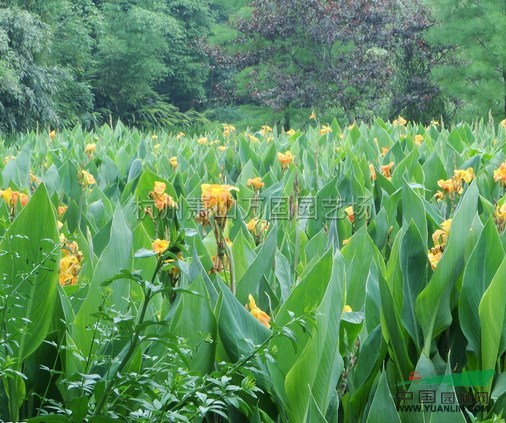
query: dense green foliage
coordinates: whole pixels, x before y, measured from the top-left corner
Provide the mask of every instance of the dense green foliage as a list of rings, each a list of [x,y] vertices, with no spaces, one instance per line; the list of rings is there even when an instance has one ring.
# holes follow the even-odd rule
[[[310,111],[329,112],[341,122],[370,121],[377,115],[392,121],[398,115],[426,124],[436,117],[448,122],[464,117],[483,118],[491,111],[493,118],[499,121],[505,117],[506,92],[504,59],[505,5],[501,2],[435,2],[395,0],[368,1],[320,0],[311,1],[249,0],[4,0],[0,5],[0,130],[5,133],[45,127],[60,128],[81,124],[92,127],[118,119],[129,125],[151,128],[209,123],[206,117],[216,121],[227,121],[254,107],[272,114],[271,124],[302,127]],[[299,120],[300,110],[306,117]]]
[[[445,127],[435,122],[427,126],[404,122],[386,123],[378,119],[372,125],[320,125],[317,121],[305,131],[281,131],[264,126],[254,133],[235,130],[232,126],[195,136],[138,132],[120,124],[87,132],[78,127],[51,134],[33,133],[20,136],[12,146],[0,145],[0,304],[0,420],[36,422],[264,422],[268,423],[441,422],[503,422],[506,408],[506,124]],[[433,402],[422,408],[423,392],[438,393]],[[441,393],[454,397],[454,406],[447,409]]]
[[[485,116],[490,112],[494,117],[502,119],[506,116],[506,3],[502,0],[478,2],[468,0],[460,1],[445,0],[434,2],[434,15],[439,22],[429,33],[429,39],[435,44],[443,45],[451,50],[451,61],[438,67],[434,72],[436,79],[447,91],[450,95],[462,101],[466,118]]]

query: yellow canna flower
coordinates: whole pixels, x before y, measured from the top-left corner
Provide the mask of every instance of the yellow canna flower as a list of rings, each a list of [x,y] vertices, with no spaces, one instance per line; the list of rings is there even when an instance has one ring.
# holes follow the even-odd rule
[[[224,152],[228,147],[226,146],[219,146],[218,149],[220,152]]]
[[[442,188],[446,194],[458,194],[462,193],[462,186],[460,181],[459,183],[456,179],[452,178],[453,179],[443,180],[438,180],[438,186]],[[439,194],[436,194],[438,197],[439,199]]]
[[[159,211],[163,211],[165,209],[169,207],[174,208],[178,208],[177,204],[169,194],[165,193],[166,186],[165,182],[155,181],[153,191],[150,191],[149,194],[150,198],[154,200],[155,206]]]
[[[353,208],[354,207],[350,206],[345,208],[345,211],[350,222],[353,223],[354,223],[355,218]]]
[[[261,177],[254,177],[256,178],[252,178],[248,179],[246,185],[249,186],[254,186],[252,187],[256,190],[258,190],[261,188],[265,185]]]
[[[419,145],[423,142],[424,138],[423,135],[419,134],[417,134],[416,136],[415,134],[414,140],[415,144]]]
[[[258,321],[268,328],[270,328],[270,324],[269,323],[271,319],[267,314],[258,307],[257,306],[253,297],[250,293],[248,297],[249,301],[249,308],[250,312]],[[248,306],[245,307],[248,309]]]
[[[91,144],[87,144],[84,151],[85,151],[86,154],[90,155],[94,152],[96,151],[96,144],[94,143],[89,143]]]
[[[390,180],[391,178],[391,171],[392,167],[396,164],[394,162],[390,162],[389,164],[381,166],[381,171],[382,173],[385,177],[386,178]]]
[[[382,147],[382,151],[380,155],[382,157],[383,157],[389,152],[389,148],[385,147]]]
[[[450,230],[452,219],[447,219],[441,223],[440,228],[442,229],[438,229],[433,233],[432,238],[435,246],[428,251],[428,258],[431,264],[432,270],[435,270],[441,258],[447,242]]]
[[[466,183],[470,183],[474,177],[474,171],[472,167],[470,167],[466,170],[455,170],[454,173],[454,178],[457,183],[461,183],[463,179]]]
[[[395,126],[405,126],[407,122],[403,117],[399,116],[398,119],[396,119],[391,123]]]
[[[252,134],[246,133],[245,135],[246,137],[250,142],[257,143],[259,142],[259,139],[253,135]]]
[[[506,119],[505,119],[501,121],[500,124],[502,127],[506,129]]]
[[[96,181],[93,175],[85,170],[81,170],[81,172],[83,180],[84,185],[87,186],[91,185],[96,184]]]
[[[176,140],[179,140],[186,135],[185,134],[184,132],[179,132],[176,136]]]
[[[201,198],[204,208],[212,211],[219,217],[225,217],[228,211],[235,202],[230,191],[239,191],[238,188],[225,184],[221,185],[215,184],[202,184],[201,187],[202,193]]]
[[[347,313],[352,312],[352,308],[348,305],[345,305],[343,309],[343,313]]]
[[[438,190],[434,196],[437,200],[438,201],[442,201],[444,198],[444,194],[446,194],[442,191],[440,191]]]
[[[310,120],[315,120],[317,117],[316,113],[313,111],[312,112],[309,117]]]
[[[56,134],[56,130],[53,130],[49,132],[49,136],[52,141],[55,138]]]
[[[0,195],[8,206],[12,207],[16,206],[18,199],[22,207],[26,206],[29,200],[28,195],[22,192],[18,191],[13,191],[10,187],[5,190],[0,190]]]
[[[261,128],[261,130],[259,132],[262,136],[266,135],[268,133],[272,132],[272,128],[271,127],[267,125],[263,125]]]
[[[165,240],[157,239],[152,243],[152,248],[155,253],[160,254],[162,253],[167,249],[169,245],[169,241]]]
[[[59,282],[59,284],[63,286],[68,285],[75,285],[77,282],[77,278],[80,268],[79,260],[76,256],[72,255],[66,255],[60,259]]]
[[[494,180],[495,182],[499,182],[503,185],[506,185],[506,161],[502,163],[498,169],[494,170]]]
[[[38,178],[31,170],[30,172],[30,181],[35,184],[39,184],[41,182],[40,178]]]
[[[442,255],[442,251],[434,249],[433,249],[428,252],[428,258],[431,265],[432,270],[435,270],[437,266],[437,265],[441,259]]]
[[[333,132],[331,127],[327,125],[322,125],[321,129],[320,130],[320,135],[325,135],[329,133]]]
[[[249,222],[248,222],[246,226],[247,226],[248,231],[254,234],[256,234],[256,224],[258,223],[259,219],[252,218]]]
[[[166,189],[166,185],[164,182],[156,181],[155,180],[153,192],[158,195],[162,195],[165,191]]]
[[[373,181],[376,180],[377,177],[375,169],[373,165],[369,163],[370,176]]]
[[[293,162],[294,158],[290,151],[286,151],[284,154],[280,152],[278,152],[278,160],[280,163],[283,169],[285,169]]]
[[[58,212],[58,216],[60,217],[67,211],[68,207],[69,206],[63,205],[59,206],[58,206],[57,210]]]
[[[158,137],[154,132],[151,136],[151,139],[154,141],[158,139]]]
[[[68,241],[62,233],[60,236],[60,240],[63,245],[61,249],[61,254],[59,274],[59,281],[60,285],[75,285],[77,282],[83,256],[82,252],[79,250],[77,242],[73,241]]]
[[[204,145],[208,143],[208,138],[206,137],[200,137],[197,141],[200,145]]]
[[[0,190],[0,195],[6,203],[10,205],[11,201],[12,194],[12,190],[9,186],[6,190]]]
[[[227,124],[223,124],[223,135],[226,137],[228,137],[231,133],[236,131],[236,129],[234,126]]]
[[[506,224],[506,203],[505,203],[501,206],[497,206],[495,212],[495,216],[496,220],[498,223],[503,225]]]
[[[448,236],[449,233],[452,221],[452,219],[448,219],[444,221],[443,221],[440,226],[445,232]]]
[[[296,132],[294,129],[289,129],[291,130],[286,131],[286,134],[290,136],[294,135]]]
[[[248,222],[246,226],[249,232],[250,232],[254,235],[259,235],[259,233],[263,233],[267,231],[269,227],[269,222],[257,218],[253,218]],[[256,230],[259,229],[259,232]]]
[[[178,161],[176,156],[174,156],[169,159],[170,166],[171,164],[172,169],[176,169],[178,165]]]

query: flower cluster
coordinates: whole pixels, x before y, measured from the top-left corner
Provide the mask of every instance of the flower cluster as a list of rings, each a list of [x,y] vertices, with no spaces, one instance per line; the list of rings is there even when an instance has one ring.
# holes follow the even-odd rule
[[[232,133],[236,131],[236,129],[234,126],[227,124],[223,124],[223,134],[226,138],[227,137]]]
[[[246,225],[249,232],[251,232],[253,235],[258,236],[263,233],[264,233],[268,230],[269,226],[269,222],[265,221],[267,220],[262,220],[258,218],[253,218]]]
[[[249,305],[250,306],[246,305],[246,309],[250,311],[251,315],[254,317],[261,323],[268,328],[270,328],[270,324],[269,323],[271,319],[269,315],[263,311],[257,306],[253,297],[250,293],[248,297],[249,301]]]
[[[506,203],[503,203],[502,206],[497,205],[495,211],[494,215],[494,219],[499,231],[501,232],[505,230],[506,224]]]
[[[494,180],[495,182],[499,182],[501,185],[506,186],[506,161],[500,165],[498,169],[494,170]]]
[[[374,168],[373,164],[371,164],[369,163],[370,176],[373,181],[376,180],[377,177],[375,168]]]
[[[85,153],[88,157],[90,159],[92,158],[93,154],[96,150],[96,144],[94,143],[89,143],[91,144],[87,144],[84,151]]]
[[[278,152],[278,160],[280,163],[282,167],[282,169],[286,169],[292,163],[294,159],[294,157],[290,151],[286,151],[284,154],[280,152]]]
[[[407,122],[402,116],[399,116],[398,119],[396,119],[391,123],[395,126],[405,126]]]
[[[152,243],[152,248],[155,253],[160,254],[162,253],[167,249],[169,245],[169,241],[165,240],[157,239]]]
[[[260,135],[264,136],[265,135],[273,131],[271,127],[267,125],[263,125],[261,128],[260,132],[259,130]]]
[[[344,209],[350,222],[353,224],[355,220],[355,218],[354,211],[352,206],[349,206]]]
[[[163,211],[167,208],[177,208],[177,204],[170,195],[165,193],[166,188],[166,184],[157,180],[154,184],[154,190],[149,192],[150,198],[154,200],[155,206],[159,211]]]
[[[392,167],[396,164],[394,162],[390,162],[389,164],[381,166],[381,171],[384,177],[388,179],[389,180],[391,180],[392,173],[391,171]]]
[[[83,257],[83,253],[79,250],[78,245],[75,241],[68,241],[62,233],[60,236],[60,240],[63,246],[61,249],[62,256],[60,260],[59,279],[59,284],[63,286],[77,284],[78,277]]]
[[[428,255],[429,260],[431,264],[432,269],[435,270],[441,258],[447,242],[449,234],[451,223],[451,219],[446,220],[440,225],[441,229],[438,229],[433,233],[432,238],[434,243],[434,247],[429,250]]]
[[[81,170],[81,182],[84,187],[90,186],[91,185],[96,184],[96,181],[93,175],[85,170]]]
[[[201,187],[202,193],[201,198],[204,209],[210,210],[218,217],[225,217],[229,209],[231,208],[235,201],[232,196],[231,191],[239,191],[239,188],[224,184],[221,185],[217,184],[202,184]]]
[[[466,170],[455,170],[453,178],[446,180],[442,179],[438,181],[438,186],[444,190],[442,191],[438,190],[435,196],[438,200],[442,200],[446,194],[453,198],[456,194],[461,194],[463,190],[463,182],[470,183],[474,178],[474,169],[470,167]]]
[[[290,130],[286,131],[286,134],[290,136],[294,135],[296,132],[294,129],[288,129]]]
[[[248,186],[252,186],[255,190],[259,190],[260,188],[264,187],[265,183],[263,182],[261,177],[254,177],[256,178],[252,178],[248,179],[246,185]]]
[[[320,130],[320,135],[325,135],[332,132],[332,128],[330,126],[326,125],[322,125],[321,129]]]
[[[24,207],[28,203],[29,199],[28,195],[19,191],[13,191],[10,187],[5,190],[0,190],[0,195],[8,206],[12,209],[15,207],[19,199],[20,204]]]

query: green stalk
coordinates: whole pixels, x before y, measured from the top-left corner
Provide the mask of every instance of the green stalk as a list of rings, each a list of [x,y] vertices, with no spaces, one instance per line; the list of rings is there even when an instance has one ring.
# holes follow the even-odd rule
[[[114,386],[117,374],[122,371],[130,359],[138,344],[141,332],[139,326],[144,320],[150,300],[152,299],[152,291],[149,287],[145,293],[144,299],[135,329],[131,340],[123,350],[126,348],[126,352],[118,366],[113,367],[105,374],[104,378],[108,380],[101,399],[93,414],[95,416],[99,415],[103,408]],[[164,262],[160,259],[158,259],[158,263],[151,280],[151,284],[154,284],[156,276],[162,267]]]

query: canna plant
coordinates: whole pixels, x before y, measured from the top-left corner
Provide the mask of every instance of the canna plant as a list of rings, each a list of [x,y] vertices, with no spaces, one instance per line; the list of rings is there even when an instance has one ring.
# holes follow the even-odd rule
[[[119,124],[89,133],[78,127],[60,132],[20,134],[18,144],[0,147],[5,161],[0,162],[0,419],[11,421],[151,421],[253,422],[502,421],[506,402],[505,366],[506,336],[505,180],[506,128],[482,123],[447,128],[434,122],[426,128],[399,117],[394,121],[340,127],[336,122],[283,132],[266,126],[241,133],[231,126],[201,135],[138,132]]]

